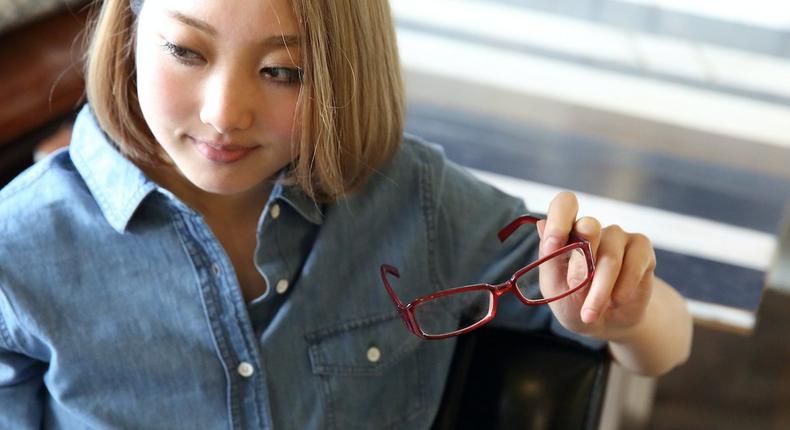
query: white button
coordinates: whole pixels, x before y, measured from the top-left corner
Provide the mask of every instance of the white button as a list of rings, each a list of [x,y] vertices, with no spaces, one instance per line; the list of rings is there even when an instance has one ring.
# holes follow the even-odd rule
[[[217,263],[213,263],[211,267],[214,274],[215,275],[219,275],[220,273],[220,268],[218,264]]]
[[[285,279],[281,279],[276,285],[276,289],[277,293],[282,294],[286,292],[289,286],[289,282]]]
[[[379,361],[381,357],[381,352],[377,347],[373,346],[367,350],[367,358],[369,361],[374,363]]]
[[[254,372],[254,368],[250,363],[246,362],[241,362],[237,368],[238,374],[245,378],[251,377]]]
[[[277,204],[273,204],[270,210],[271,216],[273,219],[277,219],[280,215],[280,206]]]

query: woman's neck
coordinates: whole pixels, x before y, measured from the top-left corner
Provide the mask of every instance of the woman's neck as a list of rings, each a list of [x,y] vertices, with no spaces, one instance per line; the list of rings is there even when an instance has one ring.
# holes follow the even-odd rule
[[[177,196],[180,200],[199,213],[211,224],[216,224],[233,220],[233,224],[244,225],[251,223],[256,224],[273,188],[273,182],[265,181],[252,188],[236,194],[219,194],[208,192],[199,188],[190,182],[172,167],[152,166],[139,166],[148,177]]]

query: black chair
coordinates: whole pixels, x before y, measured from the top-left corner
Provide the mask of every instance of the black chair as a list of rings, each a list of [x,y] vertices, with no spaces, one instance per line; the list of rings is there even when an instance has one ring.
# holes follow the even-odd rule
[[[609,369],[610,358],[605,350],[591,350],[568,340],[537,333],[487,327],[459,337],[441,406],[433,427],[437,430],[452,429],[598,429]]]

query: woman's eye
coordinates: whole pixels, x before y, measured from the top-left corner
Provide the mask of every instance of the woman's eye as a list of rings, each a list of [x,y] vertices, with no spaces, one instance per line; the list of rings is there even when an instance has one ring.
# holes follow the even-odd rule
[[[195,52],[181,46],[169,42],[165,42],[162,46],[163,49],[178,60],[180,62],[187,64],[192,64],[202,59],[200,55]]]
[[[261,74],[267,78],[272,80],[278,83],[290,85],[301,83],[303,76],[303,72],[301,68],[270,67],[261,68]]]

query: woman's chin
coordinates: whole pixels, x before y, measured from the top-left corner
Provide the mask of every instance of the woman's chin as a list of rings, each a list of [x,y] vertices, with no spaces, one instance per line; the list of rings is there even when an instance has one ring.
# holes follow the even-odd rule
[[[237,177],[227,178],[197,176],[199,177],[187,178],[192,185],[207,193],[225,196],[233,196],[252,192],[257,189],[263,190],[264,188],[268,188],[269,181],[265,179],[249,178],[246,179]]]
[[[254,188],[254,185],[242,184],[238,184],[230,182],[204,181],[199,182],[192,182],[196,187],[207,193],[225,196],[231,196],[241,194]]]

